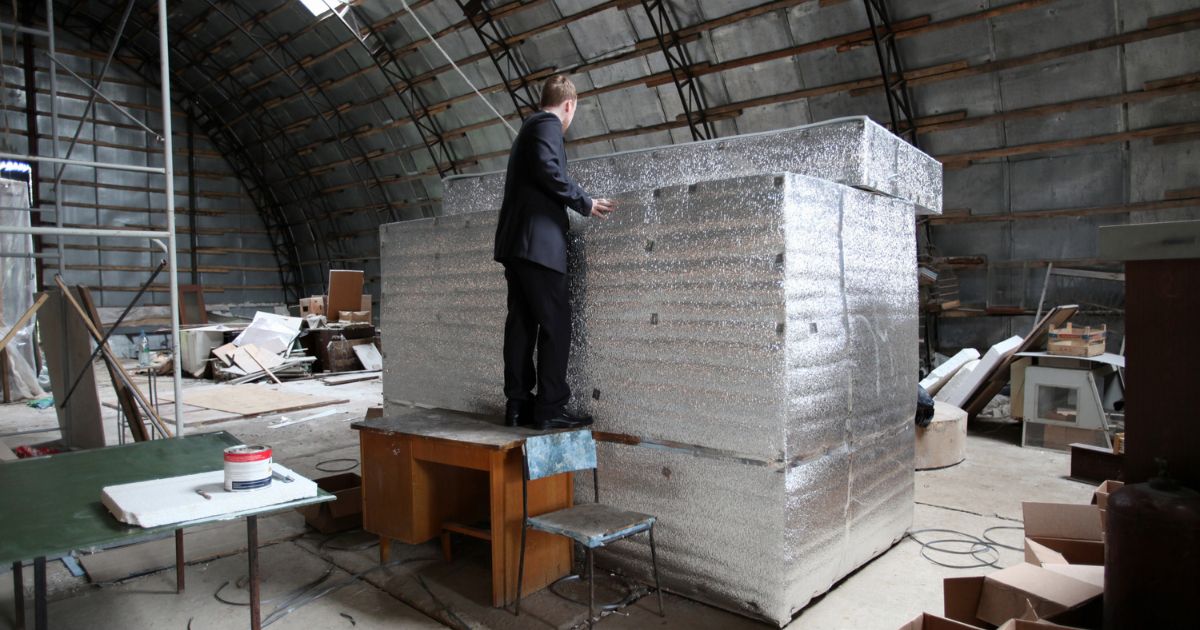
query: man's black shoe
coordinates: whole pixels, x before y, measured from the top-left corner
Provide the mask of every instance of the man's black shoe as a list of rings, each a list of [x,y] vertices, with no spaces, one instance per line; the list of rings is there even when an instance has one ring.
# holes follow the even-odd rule
[[[586,415],[578,416],[565,411],[561,411],[551,417],[546,419],[536,419],[533,427],[539,430],[580,428],[592,425],[593,421],[592,417]]]
[[[533,421],[533,405],[531,401],[508,400],[506,404],[505,425],[511,427],[515,427],[524,424],[531,424]]]

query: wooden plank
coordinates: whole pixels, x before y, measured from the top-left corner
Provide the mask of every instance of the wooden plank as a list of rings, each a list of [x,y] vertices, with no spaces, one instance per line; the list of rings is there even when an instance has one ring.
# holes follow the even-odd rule
[[[49,298],[48,293],[40,293],[31,306],[26,310],[12,327],[7,331],[3,339],[0,339],[0,350],[5,349],[11,340],[28,322]]]
[[[1098,483],[1108,480],[1124,480],[1124,455],[1116,454],[1107,448],[1077,443],[1072,443],[1070,447],[1070,478]]]
[[[117,369],[109,359],[109,353],[104,353],[103,357],[121,410],[125,416],[131,433],[135,441],[143,441],[151,439],[132,392],[120,378]],[[103,325],[89,290],[85,287],[78,287],[80,300],[92,321],[98,328]]]
[[[1010,379],[1012,363],[1019,358],[1018,354],[1036,350],[1045,346],[1050,330],[1061,326],[1078,312],[1078,305],[1063,305],[1055,308],[1049,312],[1036,324],[1034,328],[1022,341],[1015,351],[1005,358],[987,378],[983,384],[972,396],[963,407],[973,418],[1000,392]]]
[[[104,345],[101,350],[106,359],[116,368],[118,374],[136,397],[142,409],[155,424],[162,433],[168,437],[172,437],[173,433],[165,425],[149,400],[142,392],[108,347]],[[95,342],[99,342],[103,337],[98,328],[94,325],[84,309],[79,303],[59,276],[55,276],[55,281],[67,303],[74,309],[75,313]]]
[[[1086,216],[1097,216],[1155,211],[1167,209],[1190,207],[1200,205],[1200,189],[1193,191],[1195,195],[1180,196],[1163,200],[1115,204],[1111,205],[1017,212],[1000,214],[972,215],[968,213],[959,213],[928,217],[928,222],[932,225],[990,223]]]
[[[1181,134],[1188,134],[1200,132],[1200,123],[1187,123],[1146,129],[1078,138],[1034,143],[947,155],[938,155],[939,160],[948,168],[963,167],[979,160],[997,158],[1002,158],[1048,152],[1096,145]]]
[[[350,402],[345,399],[339,399],[277,390],[267,386],[245,384],[247,385],[220,385],[188,389],[186,401],[189,405],[238,414],[243,418],[272,413],[281,413]],[[161,399],[165,403],[173,401]]]
[[[64,443],[69,446],[84,448],[99,448],[105,446],[105,437],[95,377],[92,369],[85,370],[67,406],[63,407],[62,402],[75,376],[88,364],[91,353],[91,339],[79,316],[70,307],[60,291],[47,291],[49,300],[40,312],[41,339],[51,382],[51,390]]]

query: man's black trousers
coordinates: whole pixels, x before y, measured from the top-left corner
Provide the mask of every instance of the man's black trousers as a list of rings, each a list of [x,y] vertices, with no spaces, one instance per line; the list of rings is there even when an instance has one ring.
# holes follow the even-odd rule
[[[521,260],[505,262],[505,275],[508,291],[503,354],[505,365],[505,395],[510,400],[535,400],[535,418],[542,420],[552,417],[562,410],[569,400],[570,392],[566,379],[571,337],[571,316],[566,275],[535,263]],[[537,349],[537,368],[533,365],[535,344]],[[537,388],[536,399],[532,393],[536,382]]]

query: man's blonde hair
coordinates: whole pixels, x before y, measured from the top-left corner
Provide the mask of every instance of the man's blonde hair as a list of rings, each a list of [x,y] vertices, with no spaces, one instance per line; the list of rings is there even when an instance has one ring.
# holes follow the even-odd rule
[[[547,78],[542,85],[540,107],[543,108],[555,107],[565,102],[577,99],[577,92],[575,86],[566,75],[559,74]]]

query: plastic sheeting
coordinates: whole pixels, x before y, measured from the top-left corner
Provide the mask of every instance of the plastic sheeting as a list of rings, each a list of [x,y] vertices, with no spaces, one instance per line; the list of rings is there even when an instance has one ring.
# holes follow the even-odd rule
[[[0,337],[4,336],[32,305],[35,282],[35,260],[24,256],[33,253],[32,237],[27,234],[6,234],[0,235],[0,277]],[[14,398],[36,398],[45,394],[36,379],[35,360],[35,317],[21,328],[6,347],[9,357],[9,369],[0,378],[7,378]],[[29,188],[27,183],[4,179],[0,181],[0,225],[16,227],[30,227],[30,213],[2,208],[29,208]]]
[[[609,221],[584,221],[572,235],[572,297],[575,313],[570,381],[576,407],[594,414],[600,439],[601,495],[607,503],[659,517],[659,550],[665,586],[722,607],[783,625],[809,600],[901,538],[912,520],[914,411],[918,364],[914,203],[810,177],[775,173],[615,193],[618,209]],[[497,213],[488,211],[386,225],[382,231],[385,403],[414,402],[463,411],[496,413],[503,408],[501,351],[506,292],[501,267],[490,260]],[[603,557],[637,574],[649,575],[648,549],[637,539],[617,545]]]

